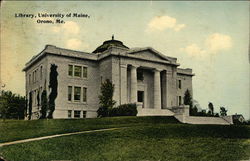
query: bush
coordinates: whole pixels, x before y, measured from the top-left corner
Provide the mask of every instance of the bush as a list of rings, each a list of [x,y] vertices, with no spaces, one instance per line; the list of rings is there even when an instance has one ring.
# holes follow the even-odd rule
[[[123,104],[115,108],[111,108],[107,111],[109,111],[109,116],[112,116],[110,117],[115,116],[136,116],[137,114],[137,108],[136,104]]]
[[[101,84],[101,95],[99,95],[99,102],[100,106],[98,110],[97,109],[97,113],[98,117],[107,117],[109,112],[109,109],[112,109],[116,102],[113,99],[114,88],[114,84],[112,84],[112,83],[109,79],[105,79],[107,80],[105,81]]]
[[[108,117],[108,108],[104,106],[103,106],[99,107],[99,109],[97,111],[98,117]]]

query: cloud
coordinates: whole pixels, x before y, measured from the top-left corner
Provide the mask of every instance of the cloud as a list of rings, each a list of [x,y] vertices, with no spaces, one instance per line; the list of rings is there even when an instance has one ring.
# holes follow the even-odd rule
[[[187,53],[188,55],[193,56],[203,56],[206,52],[206,51],[201,49],[197,44],[190,44],[192,45],[188,45],[187,47],[179,49],[182,51]]]
[[[75,50],[80,49],[85,49],[89,47],[90,46],[86,43],[83,43],[82,41],[78,39],[72,38],[73,39],[69,39],[66,43],[66,47],[72,49],[77,49]]]
[[[205,56],[211,54],[216,54],[221,53],[218,51],[221,51],[229,49],[232,47],[232,38],[228,35],[226,35],[218,33],[215,33],[210,35],[205,39],[203,48],[198,46],[198,45],[194,43],[185,47],[186,48],[181,48],[180,51],[183,52],[187,53],[190,56]]]
[[[172,29],[176,31],[178,31],[182,29],[187,25],[183,24],[177,24],[177,20],[175,18],[168,16],[157,16],[153,18],[152,18],[148,24],[147,29],[146,27],[146,32],[158,31],[162,31],[166,29]]]
[[[65,24],[61,24],[58,26],[51,27],[53,28],[51,30],[56,33],[60,33],[71,34],[75,34],[75,35],[79,34],[80,30],[80,28],[78,24],[76,22],[72,21],[66,21]]]
[[[173,29],[176,31],[178,31],[186,27],[186,25],[184,24],[178,24],[180,25],[175,25],[177,26]]]
[[[232,46],[232,41],[230,36],[218,33],[213,33],[215,34],[212,34],[207,38],[205,44],[206,42],[206,48],[207,46],[208,50],[213,51],[211,52],[215,53],[221,50],[225,50],[231,48]]]

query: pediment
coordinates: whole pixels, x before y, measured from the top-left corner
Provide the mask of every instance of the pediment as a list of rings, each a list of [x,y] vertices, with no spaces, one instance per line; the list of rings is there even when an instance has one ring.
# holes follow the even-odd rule
[[[166,56],[165,56],[159,52],[151,48],[144,48],[142,49],[135,49],[130,51],[129,54],[131,54],[137,57],[143,58],[144,59],[155,60],[168,61],[172,61]]]

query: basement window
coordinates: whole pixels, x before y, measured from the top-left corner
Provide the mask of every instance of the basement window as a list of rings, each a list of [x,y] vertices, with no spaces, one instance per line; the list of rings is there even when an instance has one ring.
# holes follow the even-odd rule
[[[72,110],[68,110],[68,118],[72,118]]]
[[[74,118],[80,118],[81,111],[74,111]]]
[[[87,111],[83,111],[83,118],[86,118]]]

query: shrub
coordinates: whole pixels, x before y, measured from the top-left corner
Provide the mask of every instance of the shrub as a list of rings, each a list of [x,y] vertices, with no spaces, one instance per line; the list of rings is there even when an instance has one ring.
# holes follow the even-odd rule
[[[99,97],[99,102],[100,106],[98,110],[97,111],[98,117],[107,117],[109,112],[109,109],[112,109],[116,102],[113,99],[114,88],[114,84],[112,84],[112,83],[109,79],[105,79],[107,80],[105,81],[101,84],[101,95]]]
[[[108,115],[108,107],[102,106],[98,108],[100,109],[97,110],[98,117],[107,117]]]
[[[109,111],[109,116],[112,116],[110,117],[115,116],[136,116],[137,114],[137,108],[136,104],[123,104],[115,108],[110,108]]]

